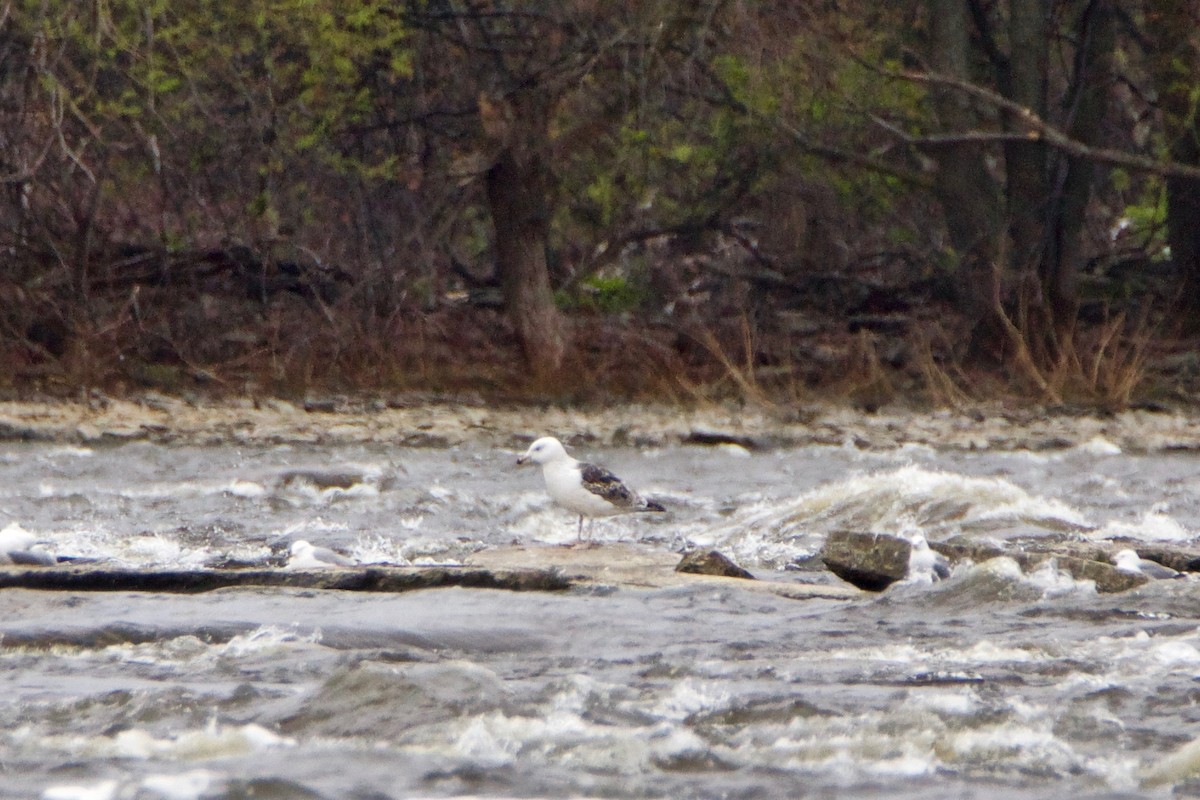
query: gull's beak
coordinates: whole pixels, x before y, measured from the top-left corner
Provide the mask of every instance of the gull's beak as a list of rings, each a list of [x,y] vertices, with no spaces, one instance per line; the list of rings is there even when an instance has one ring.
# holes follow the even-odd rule
[[[516,464],[519,466],[526,464],[529,460],[528,452],[517,457]]]

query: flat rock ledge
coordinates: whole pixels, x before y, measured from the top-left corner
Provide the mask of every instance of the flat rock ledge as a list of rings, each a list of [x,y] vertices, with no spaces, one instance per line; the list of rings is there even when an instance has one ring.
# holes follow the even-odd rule
[[[230,588],[265,587],[372,592],[401,592],[454,586],[522,591],[561,591],[571,588],[572,582],[557,570],[546,568],[495,569],[462,567],[375,567],[309,570],[263,569],[138,570],[75,565],[42,568],[0,567],[0,587],[79,592],[89,591],[176,593],[197,593]]]
[[[677,572],[678,554],[635,545],[607,544],[588,548],[547,546],[498,548],[474,553],[464,566],[400,567],[359,567],[307,570],[271,569],[206,569],[194,570],[122,569],[91,565],[63,565],[52,567],[0,566],[0,587],[73,592],[103,591],[116,592],[195,593],[238,588],[279,588],[393,593],[445,587],[556,592],[570,589],[603,587],[653,589],[702,584],[726,588],[764,592],[791,599],[849,600],[862,595],[859,590],[844,585],[820,585],[778,580],[747,580],[743,577]]]
[[[757,577],[734,565],[735,572],[725,575],[703,574],[676,570],[682,561],[677,553],[638,545],[621,543],[591,547],[515,546],[484,550],[469,556],[468,565],[504,569],[520,565],[552,566],[576,585],[582,586],[654,589],[701,585],[765,593],[798,600],[816,599],[849,600],[864,596],[860,589],[838,584],[815,584],[773,579],[746,579]]]

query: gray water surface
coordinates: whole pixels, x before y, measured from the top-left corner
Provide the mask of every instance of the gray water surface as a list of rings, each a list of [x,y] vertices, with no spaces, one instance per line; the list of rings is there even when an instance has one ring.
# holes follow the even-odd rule
[[[1122,595],[1102,595],[1050,567],[1026,576],[1008,559],[958,569],[948,582],[902,585],[856,601],[792,600],[720,585],[653,590],[620,588],[549,594],[446,589],[395,595],[239,588],[192,596],[0,590],[0,796],[61,798],[358,797],[1006,797],[1167,795],[1200,790],[1200,583],[1165,580]],[[373,446],[174,447],[137,443],[104,449],[25,443],[0,445],[0,527],[18,523],[60,554],[141,568],[282,563],[288,543],[301,537],[366,563],[456,563],[482,548],[516,543],[554,547],[574,541],[574,519],[547,503],[537,472],[514,467],[515,453],[484,448],[402,449]],[[1200,458],[1190,454],[1126,455],[1093,446],[1051,453],[812,447],[751,454],[737,448],[577,449],[668,505],[670,513],[598,521],[593,532],[599,542],[638,541],[666,549],[715,545],[761,576],[837,582],[812,559],[827,531],[845,527],[1003,540],[1136,538],[1188,544],[1200,528]]]

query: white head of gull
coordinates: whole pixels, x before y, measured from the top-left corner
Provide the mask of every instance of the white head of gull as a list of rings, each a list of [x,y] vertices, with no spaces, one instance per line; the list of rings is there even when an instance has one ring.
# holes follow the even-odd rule
[[[541,466],[547,492],[556,503],[579,516],[577,537],[583,539],[583,518],[605,517],[626,513],[649,512],[664,512],[665,508],[657,502],[644,498],[626,485],[610,471],[603,467],[578,461],[569,455],[560,441],[553,437],[542,437],[533,442],[524,454],[517,459],[518,466],[530,462]]]

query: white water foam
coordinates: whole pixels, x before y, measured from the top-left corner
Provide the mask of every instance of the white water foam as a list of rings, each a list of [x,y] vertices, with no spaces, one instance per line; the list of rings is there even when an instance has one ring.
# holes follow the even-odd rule
[[[147,642],[114,644],[95,649],[75,645],[55,644],[48,648],[7,647],[0,651],[0,663],[6,660],[20,661],[31,652],[52,655],[57,658],[80,662],[119,663],[168,666],[214,662],[221,659],[243,659],[296,647],[320,645],[322,635],[319,630],[306,633],[278,626],[266,625],[243,634],[238,634],[222,644],[210,644],[193,635],[188,635]]]
[[[779,565],[817,553],[827,531],[839,529],[890,531],[916,528],[935,541],[958,533],[997,530],[1017,524],[1052,531],[1088,531],[1094,527],[1080,511],[1056,499],[1032,495],[1020,487],[1001,478],[981,478],[928,469],[911,464],[892,470],[856,475],[820,486],[789,500],[756,502],[734,513],[729,521],[717,526],[698,526],[687,533],[695,545],[723,547],[740,563]]]
[[[54,735],[42,737],[36,742],[39,747],[59,751],[75,757],[129,759],[139,760],[162,759],[193,761],[242,756],[262,751],[295,746],[295,741],[253,723],[237,726],[222,726],[214,720],[204,728],[161,737],[139,728],[126,729],[111,736]],[[28,730],[14,732],[15,739],[31,735]]]
[[[116,796],[119,783],[115,780],[105,780],[90,784],[64,784],[48,787],[41,795],[42,800],[111,800]]]
[[[217,774],[208,770],[198,769],[176,774],[153,774],[145,776],[141,781],[141,789],[155,794],[166,800],[198,800],[206,795],[213,784],[218,778]]]
[[[90,458],[94,456],[95,452],[92,448],[69,445],[61,445],[50,448],[44,452],[43,458],[51,461],[60,457],[73,458]]]

